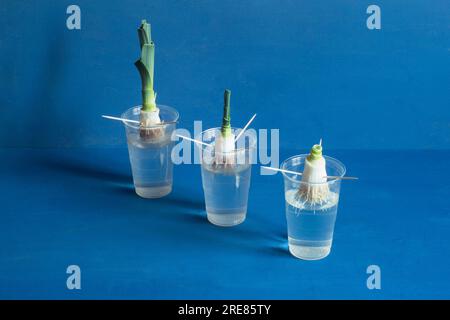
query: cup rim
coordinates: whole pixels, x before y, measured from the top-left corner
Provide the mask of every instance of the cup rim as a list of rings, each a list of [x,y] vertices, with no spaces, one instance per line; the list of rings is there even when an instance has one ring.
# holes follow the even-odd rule
[[[127,127],[132,128],[137,130],[141,129],[145,129],[156,128],[164,127],[171,124],[175,124],[179,122],[179,112],[174,108],[166,105],[156,104],[157,108],[167,110],[174,113],[175,117],[175,120],[174,120],[169,123],[162,123],[150,126],[142,127],[140,125],[136,125],[128,122],[123,121],[124,125]],[[142,106],[143,105],[139,105],[132,107],[125,110],[121,115],[122,118],[127,119],[129,119],[124,115],[131,110],[135,109],[139,109],[139,111],[141,110]]]
[[[232,151],[219,153],[225,155],[229,154],[233,154],[241,152],[247,150],[252,150],[256,148],[256,143],[257,139],[253,137],[251,142],[252,142],[250,146],[236,149]],[[195,139],[204,142],[201,138],[205,132],[212,131],[212,130],[216,131],[220,131],[222,127],[214,127],[202,131],[202,132],[195,137]],[[203,148],[214,147],[214,145],[205,146],[196,142],[194,142],[197,147],[201,150],[203,150]],[[242,128],[236,127],[231,127],[231,129],[235,131],[240,130],[242,130]]]
[[[346,173],[346,168],[344,164],[340,161],[339,160],[329,156],[323,155],[323,157],[327,160],[325,161],[329,161],[333,162],[342,168],[342,174],[339,175],[339,177],[343,177]],[[288,158],[281,163],[280,167],[281,169],[285,169],[286,164],[290,161],[296,158],[301,158],[306,159],[306,157],[310,154],[302,154],[298,155],[295,155]],[[317,185],[324,184],[324,183],[303,182],[300,180],[295,179],[290,176],[289,177],[289,173],[281,172],[285,178],[286,178],[292,182],[297,183],[301,183],[314,185],[319,184]],[[340,180],[337,178],[332,178],[326,182],[324,182],[328,184]]]

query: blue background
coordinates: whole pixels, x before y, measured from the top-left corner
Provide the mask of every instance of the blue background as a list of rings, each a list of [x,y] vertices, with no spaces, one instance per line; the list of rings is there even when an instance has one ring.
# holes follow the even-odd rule
[[[450,7],[448,1],[266,1],[27,1],[2,1],[0,8],[0,213],[0,298],[432,298],[450,298],[449,254],[450,226],[449,182],[450,144]],[[304,152],[322,136],[328,155],[341,159],[360,180],[344,184],[332,253],[325,261],[307,262],[293,259],[287,251],[281,176],[259,176],[258,167],[254,168],[248,218],[244,224],[230,229],[218,228],[206,223],[199,166],[182,165],[175,168],[174,192],[166,198],[154,201],[138,198],[133,191],[123,129],[120,124],[100,119],[101,114],[118,115],[127,108],[140,103],[140,80],[133,64],[139,54],[136,30],[142,17],[151,21],[156,50],[156,87],[159,103],[173,106],[181,112],[180,127],[192,129],[194,120],[203,120],[203,128],[219,125],[223,88],[232,88],[232,123],[241,127],[254,112],[259,113],[254,128],[280,128],[280,159]],[[82,291],[67,291],[65,268],[72,263],[82,268]],[[382,268],[382,290],[372,292],[366,288],[366,267],[374,263]],[[81,7],[81,30],[66,29],[66,7],[73,3]],[[371,3],[381,6],[382,30],[368,30],[366,9]]]

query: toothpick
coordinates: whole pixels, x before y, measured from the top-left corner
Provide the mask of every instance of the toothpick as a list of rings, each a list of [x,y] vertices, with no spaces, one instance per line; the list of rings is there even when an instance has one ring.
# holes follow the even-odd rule
[[[322,138],[320,138],[320,140],[319,145],[322,146]]]
[[[187,137],[180,135],[176,134],[176,136],[181,138],[184,139],[197,143],[207,146],[211,147],[211,144],[206,143],[198,140]]]
[[[303,174],[299,172],[288,170],[276,168],[272,167],[262,166],[263,168],[275,171],[281,172],[298,175],[302,176]],[[349,180],[356,180],[359,178],[355,177],[351,177],[347,176],[348,177],[336,176],[325,176],[324,178],[330,179]]]
[[[102,115],[102,117],[107,119],[120,121],[133,123],[140,124],[140,121],[128,119],[117,117],[110,116],[106,115]]]
[[[257,114],[255,113],[252,117],[244,127],[242,130],[235,139],[234,142],[236,143],[238,140],[242,135],[245,131],[255,118]]]

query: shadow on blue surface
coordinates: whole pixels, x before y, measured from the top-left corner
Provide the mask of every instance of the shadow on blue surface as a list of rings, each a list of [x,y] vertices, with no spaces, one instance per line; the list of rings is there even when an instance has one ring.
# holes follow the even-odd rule
[[[110,160],[107,158],[96,158],[90,157],[89,159],[81,158],[77,155],[70,156],[64,153],[57,152],[53,152],[50,154],[45,154],[37,158],[35,165],[56,173],[74,175],[74,176],[83,177],[87,179],[96,179],[104,182],[123,183],[129,183],[132,179],[131,174],[127,174],[111,169],[105,168],[105,164]]]
[[[180,239],[189,239],[188,243],[180,244],[192,248],[201,246],[205,243],[218,246],[223,250],[250,252],[256,249],[261,250],[261,245],[271,238],[275,245],[266,247],[268,253],[282,255],[283,249],[277,245],[281,239],[286,239],[285,234],[272,237],[244,222],[242,225],[232,228],[225,228],[214,226],[207,221],[202,194],[197,192],[195,197],[191,188],[174,186],[174,191],[166,197],[158,199],[144,199],[137,196],[133,187],[131,174],[124,172],[123,167],[117,168],[109,157],[92,150],[85,156],[79,153],[72,154],[54,151],[38,157],[34,164],[40,168],[49,171],[53,175],[80,180],[77,184],[84,184],[90,188],[95,186],[99,188],[96,192],[99,199],[104,194],[117,200],[120,204],[111,209],[111,205],[103,204],[109,208],[107,214],[123,213],[131,219],[129,223],[133,223],[131,217],[141,217],[133,222],[149,229],[155,235],[170,242],[172,237],[176,242]],[[125,166],[129,167],[128,159],[123,159]],[[68,184],[68,188],[75,187],[75,184]],[[253,217],[251,210],[247,216]],[[288,253],[284,248],[284,256]]]

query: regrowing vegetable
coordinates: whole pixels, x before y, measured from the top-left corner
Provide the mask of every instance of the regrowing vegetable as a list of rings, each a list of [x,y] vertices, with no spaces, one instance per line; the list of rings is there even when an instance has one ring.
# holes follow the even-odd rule
[[[151,26],[144,20],[143,20],[139,29],[138,28],[138,33],[141,51],[141,55],[140,59],[135,62],[135,66],[136,66],[140,74],[142,83],[142,111],[153,111],[157,108],[156,105],[156,94],[153,87],[154,81],[154,60],[155,46],[151,39]]]
[[[220,132],[216,137],[215,144],[215,153],[216,163],[227,164],[233,163],[234,156],[232,152],[235,150],[235,136],[231,129],[230,104],[231,90],[226,89],[224,93],[224,104],[223,113],[222,124]]]

